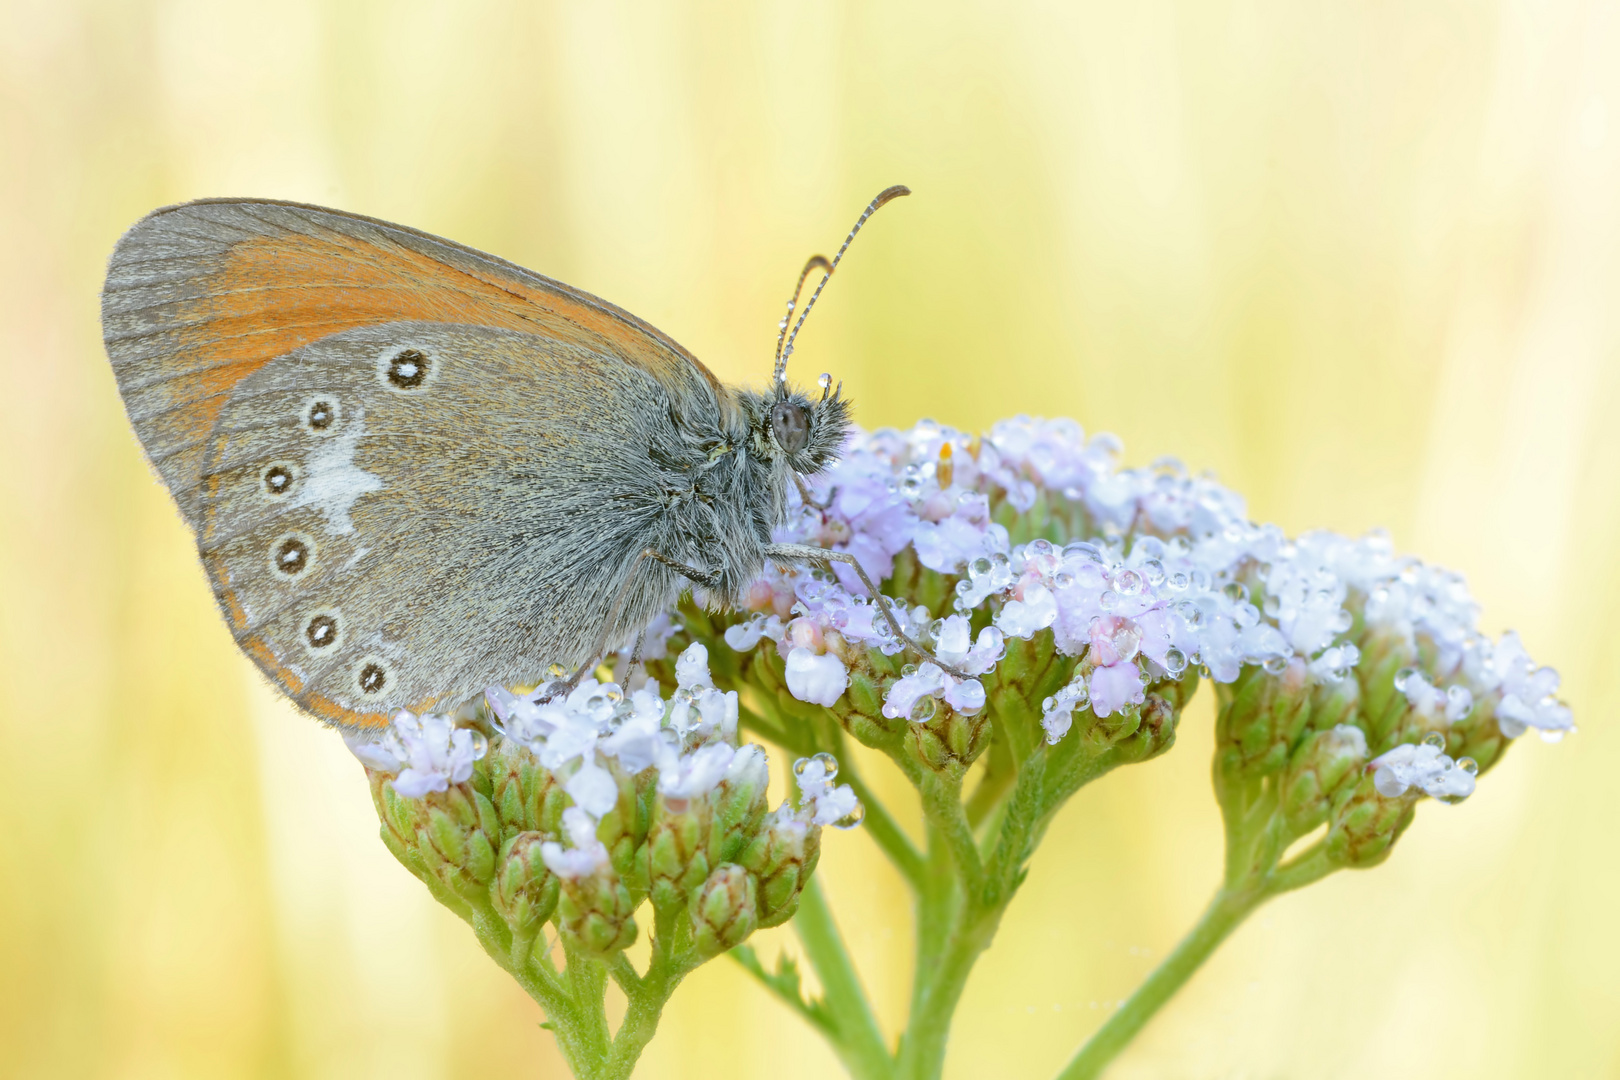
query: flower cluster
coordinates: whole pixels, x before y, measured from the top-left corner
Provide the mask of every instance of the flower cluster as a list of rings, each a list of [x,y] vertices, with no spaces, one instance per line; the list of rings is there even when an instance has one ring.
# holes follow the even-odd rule
[[[1355,539],[1318,531],[1292,540],[1275,526],[1252,524],[1238,495],[1166,458],[1146,468],[1120,469],[1120,443],[1108,435],[1086,439],[1077,423],[1017,418],[977,439],[927,421],[905,432],[888,429],[855,435],[840,462],[816,480],[812,502],[798,502],[776,539],[848,552],[894,596],[891,606],[902,627],[944,663],[907,664],[901,678],[884,681],[882,716],[928,724],[942,707],[968,718],[985,708],[987,683],[1010,644],[1048,634],[1058,656],[1077,658],[1070,680],[1042,699],[1041,722],[1050,743],[1065,738],[1082,709],[1096,720],[1142,707],[1151,692],[1194,673],[1230,685],[1251,668],[1307,691],[1360,681],[1362,710],[1355,716],[1374,755],[1400,752],[1379,767],[1423,792],[1451,799],[1471,789],[1473,773],[1449,759],[1439,772],[1407,762],[1433,733],[1451,750],[1481,750],[1493,760],[1502,743],[1534,728],[1551,740],[1572,729],[1571,713],[1556,697],[1558,674],[1533,664],[1514,633],[1490,640],[1476,628],[1476,606],[1459,576],[1397,553],[1379,532]],[[836,564],[833,572],[774,567],[752,588],[745,617],[724,631],[725,644],[742,653],[769,642],[783,658],[786,689],[801,702],[837,706],[869,654],[896,657],[904,649],[850,568]]]
[[[673,661],[677,688],[667,701],[651,679],[627,693],[618,685],[588,677],[564,697],[553,682],[523,694],[500,686],[488,689],[480,719],[493,737],[443,716],[399,712],[380,740],[346,740],[368,770],[389,845],[417,875],[494,906],[519,934],[551,919],[587,954],[606,955],[635,940],[634,910],[647,898],[661,911],[682,911],[698,956],[712,955],[789,916],[818,854],[821,827],[854,825],[862,812],[850,786],[833,784],[838,765],[826,754],[801,760],[795,768],[799,799],[767,811],[768,762],[762,746],[738,743],[738,694],[715,689],[704,644],[692,643]]]

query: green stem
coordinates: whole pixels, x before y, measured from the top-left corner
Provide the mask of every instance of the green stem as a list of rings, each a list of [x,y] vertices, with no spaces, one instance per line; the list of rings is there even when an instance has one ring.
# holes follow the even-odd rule
[[[647,972],[627,995],[628,1003],[625,1016],[611,1044],[611,1051],[592,1080],[629,1080],[642,1052],[655,1033],[663,1008],[679,983],[698,961],[684,948],[679,956],[673,956],[663,941],[655,945],[654,955]]]
[[[951,1022],[973,966],[994,935],[1005,906],[985,907],[967,902],[960,909],[943,952],[923,983],[921,996],[915,996],[908,1029],[902,1043],[898,1074],[903,1080],[936,1080],[942,1073]]]
[[[1252,887],[1219,890],[1199,922],[1131,996],[1128,1001],[1099,1028],[1058,1076],[1056,1080],[1085,1080],[1099,1076],[1105,1068],[1169,999],[1178,991],[1226,938],[1250,913],[1273,894],[1269,889]]]
[[[858,1080],[886,1080],[893,1076],[893,1063],[864,991],[816,878],[812,876],[804,887],[793,923],[824,990],[824,1004],[839,1035],[833,1046],[854,1078]]]

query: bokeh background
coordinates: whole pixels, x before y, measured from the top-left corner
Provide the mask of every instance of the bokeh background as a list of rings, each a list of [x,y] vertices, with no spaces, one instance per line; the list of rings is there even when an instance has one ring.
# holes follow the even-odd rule
[[[276,700],[230,644],[178,518],[129,433],[99,339],[96,293],[118,233],[154,206],[207,195],[271,195],[335,205],[460,239],[612,299],[669,332],[727,378],[763,381],[784,294],[806,254],[835,246],[866,199],[894,181],[917,192],[879,215],[830,289],[794,360],[804,379],[828,369],[846,382],[868,426],[932,417],[969,429],[1026,410],[1121,434],[1133,464],[1171,453],[1246,492],[1253,516],[1291,529],[1389,527],[1400,547],[1467,571],[1491,632],[1514,626],[1562,674],[1583,730],[1557,747],[1526,740],[1461,808],[1426,805],[1388,864],[1281,899],[1240,932],[1119,1063],[1117,1077],[1620,1077],[1620,843],[1617,828],[1620,568],[1620,9],[1582,1],[1377,3],[1220,0],[1062,3],[637,3],[0,0],[0,1074],[19,1077],[562,1077],[540,1014],[378,843],[360,771],[336,738]],[[1064,812],[962,1006],[950,1077],[1048,1076],[1192,921],[1220,872],[1206,696],[1171,755],[1089,789]],[[837,1076],[836,1062],[812,1035],[722,960],[703,968],[677,996],[639,1074],[652,1078]],[[910,944],[895,882],[860,832],[831,837],[822,872],[886,1023],[903,1017]]]

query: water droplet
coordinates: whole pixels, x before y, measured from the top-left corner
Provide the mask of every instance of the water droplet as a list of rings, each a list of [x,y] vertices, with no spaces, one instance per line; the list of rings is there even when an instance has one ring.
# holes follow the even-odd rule
[[[1074,585],[1076,580],[1073,574],[1066,571],[1060,571],[1054,577],[1053,581],[1055,586],[1060,589],[1068,588]]]
[[[1162,562],[1156,559],[1150,559],[1142,564],[1141,572],[1149,584],[1156,586],[1164,582],[1167,576]]]
[[[829,781],[833,780],[837,775],[839,767],[837,760],[830,754],[823,751],[810,757],[807,761],[820,764],[824,771],[824,778]]]
[[[1043,538],[1039,538],[1030,542],[1027,549],[1028,553],[1038,556],[1046,556],[1052,554],[1054,550],[1053,546],[1050,541]]]
[[[1286,658],[1281,656],[1273,656],[1267,658],[1262,665],[1265,672],[1272,675],[1279,675],[1287,668],[1288,662]]]
[[[480,731],[476,729],[470,729],[470,742],[474,760],[482,760],[488,752],[489,744],[487,737]]]
[[[1141,632],[1136,625],[1128,620],[1122,620],[1111,636],[1110,643],[1119,658],[1119,662],[1128,662],[1134,659],[1139,651]]]
[[[1118,604],[1120,600],[1120,596],[1114,590],[1105,590],[1099,598],[1099,605],[1105,611],[1112,611]]]
[[[817,382],[818,388],[825,392],[830,389],[832,381],[830,373],[820,373]]]
[[[833,823],[834,827],[843,830],[851,829],[860,825],[864,819],[865,813],[864,804],[857,803],[851,812]]]
[[[1347,610],[1341,608],[1335,617],[1332,625],[1334,633],[1339,634],[1345,633],[1349,631],[1353,625],[1354,621],[1353,615]]]
[[[546,670],[547,676],[552,679],[562,679],[567,673],[567,669],[559,663],[552,663]]]
[[[1187,658],[1178,648],[1172,647],[1165,652],[1165,668],[1169,674],[1179,676],[1187,668]]]
[[[1479,769],[1478,763],[1472,757],[1462,757],[1457,760],[1455,764],[1457,768],[1470,776],[1477,776]]]
[[[1141,575],[1131,570],[1125,570],[1114,578],[1115,589],[1122,595],[1128,597],[1138,595],[1143,589],[1143,580]]]
[[[979,557],[972,562],[969,568],[970,575],[976,578],[990,573],[993,568],[991,561],[987,558],[983,557]]]
[[[1190,582],[1187,574],[1183,572],[1177,571],[1169,576],[1167,584],[1173,591],[1183,591],[1188,587]]]
[[[1042,712],[1047,713],[1051,712],[1055,703],[1055,697],[1049,696],[1043,700],[1042,707]]]
[[[1223,594],[1234,603],[1241,603],[1248,600],[1248,588],[1239,582],[1229,582],[1222,590]]]
[[[1446,748],[1447,742],[1446,737],[1442,734],[1438,732],[1431,732],[1422,739],[1423,745],[1443,752]]]
[[[915,675],[917,668],[916,664],[909,663],[902,666],[901,673],[903,677],[909,677]]]
[[[1407,666],[1398,670],[1394,677],[1393,684],[1397,691],[1406,692],[1408,682],[1415,676],[1419,675],[1418,668]]]
[[[935,699],[931,696],[922,696],[912,707],[909,718],[912,722],[922,724],[929,722],[936,715],[937,707]]]
[[[615,685],[608,687],[605,691],[604,695],[609,702],[617,703],[623,700],[624,696],[622,690]]]
[[[1198,606],[1189,601],[1181,601],[1175,605],[1175,610],[1183,619],[1189,627],[1196,628],[1202,624],[1202,613]]]

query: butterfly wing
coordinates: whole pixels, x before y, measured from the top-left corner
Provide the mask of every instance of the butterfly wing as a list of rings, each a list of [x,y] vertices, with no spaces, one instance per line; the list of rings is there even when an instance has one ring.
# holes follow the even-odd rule
[[[487,255],[399,226],[321,208],[266,201],[217,199],[157,211],[128,231],[113,253],[103,297],[103,333],[129,417],[145,449],[192,526],[223,611],[242,649],[302,707],[346,728],[380,726],[392,708],[465,697],[490,683],[535,678],[549,662],[577,663],[603,632],[632,633],[670,598],[675,580],[664,567],[643,562],[611,628],[606,625],[615,599],[641,548],[658,542],[659,509],[677,481],[649,452],[689,437],[673,417],[713,424],[726,392],[703,366],[666,336],[610,304]],[[391,385],[381,364],[414,349],[436,366],[420,386]]]
[[[129,230],[114,249],[102,298],[103,336],[130,419],[145,449],[187,518],[196,526],[197,488],[206,442],[233,389],[273,359],[333,333],[400,320],[482,325],[525,332],[598,354],[616,356],[671,386],[705,382],[715,395],[725,392],[707,369],[666,335],[602,300],[499,259],[430,235],[357,215],[300,204],[257,200],[203,200],[155,211]]]
[[[603,634],[627,638],[670,600],[677,585],[668,568],[636,559],[647,544],[669,549],[661,530],[668,493],[682,486],[680,466],[660,462],[658,448],[680,443],[669,392],[645,371],[616,357],[533,335],[482,327],[405,321],[331,335],[271,361],[237,385],[219,414],[201,467],[199,548],[237,643],[307,711],[349,728],[381,725],[392,709],[463,700],[488,685],[533,680],[551,663],[578,664]],[[613,605],[631,572],[635,581],[610,628]]]

